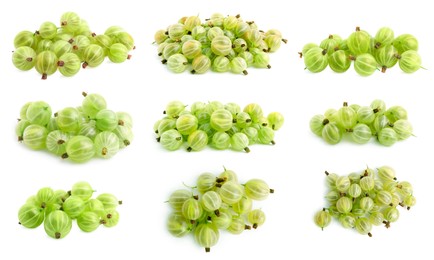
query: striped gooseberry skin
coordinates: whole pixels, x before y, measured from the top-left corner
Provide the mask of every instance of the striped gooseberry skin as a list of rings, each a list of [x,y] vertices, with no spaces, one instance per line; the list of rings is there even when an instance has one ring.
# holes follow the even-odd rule
[[[384,73],[386,72],[387,68],[391,68],[392,67],[398,62],[398,58],[397,57],[398,53],[396,49],[391,45],[389,45],[375,50],[374,54],[377,62],[382,69],[380,70]]]
[[[96,212],[90,211],[84,211],[77,219],[77,224],[80,229],[85,232],[91,232],[96,230],[101,224],[102,223],[101,218]]]
[[[280,129],[283,126],[284,122],[284,118],[282,114],[278,112],[272,112],[268,114],[267,118],[269,125],[272,129],[276,131]]]
[[[370,221],[365,217],[359,217],[361,218],[357,218],[355,222],[355,228],[360,234],[364,234],[364,235],[368,234],[371,238],[372,234],[370,232],[372,229],[372,225]]]
[[[58,57],[56,56],[54,52],[48,50],[40,53],[36,56],[36,60],[35,67],[36,71],[42,75],[42,79],[47,79],[48,76],[54,74],[57,70]]]
[[[206,223],[201,223],[195,228],[194,235],[196,242],[202,247],[204,247],[206,252],[210,252],[210,248],[216,244],[218,244],[217,243],[219,239],[219,231],[217,227],[213,224],[209,222],[204,222]]]
[[[219,56],[227,56],[230,52],[232,49],[232,43],[229,37],[222,35],[221,36],[217,36],[212,39],[211,44],[211,49],[213,53]]]
[[[221,207],[222,201],[221,197],[220,196],[217,192],[210,190],[212,191],[208,191],[202,195],[200,202],[204,210],[208,212],[213,212],[217,210]]]
[[[248,149],[249,142],[249,138],[243,133],[239,132],[232,135],[231,140],[231,148],[236,151],[241,151],[243,150],[247,152],[248,154],[250,151],[249,147]]]
[[[134,49],[135,48],[134,41],[133,37],[127,32],[123,31],[124,32],[120,32],[114,37],[113,38],[113,42],[116,43],[120,43],[124,45],[129,51]]]
[[[30,125],[30,122],[28,120],[22,119],[17,123],[17,124],[15,128],[15,133],[18,138],[18,141],[22,141],[23,139],[23,135],[25,128]]]
[[[260,179],[251,179],[244,184],[244,189],[247,197],[248,197],[254,200],[265,200],[268,196],[270,193],[274,193],[274,190],[269,188],[268,184],[264,181]]]
[[[180,73],[184,72],[187,69],[188,63],[187,57],[180,53],[176,53],[168,58],[167,62],[167,66],[169,70],[176,73]]]
[[[81,215],[85,208],[85,203],[83,199],[79,196],[76,196],[72,195],[66,199],[62,206],[63,210],[70,218],[75,219]]]
[[[105,55],[104,49],[100,46],[96,44],[90,44],[85,48],[83,53],[82,58],[84,62],[82,66],[84,68],[88,67],[86,66],[92,67],[96,67],[98,66],[104,61]]]
[[[400,69],[406,73],[413,73],[419,69],[421,68],[421,58],[419,54],[414,50],[408,50],[399,55],[399,65]]]
[[[169,130],[164,132],[160,137],[160,142],[163,147],[168,150],[171,151],[177,150],[182,146],[183,142],[183,138],[181,134],[175,129],[171,129]]]
[[[105,213],[104,206],[102,202],[96,199],[89,199],[89,200],[85,202],[85,207],[84,212],[90,211],[93,212],[97,213],[100,218]]]
[[[252,199],[246,196],[243,196],[238,202],[232,205],[232,208],[234,212],[240,215],[250,212],[252,209],[253,203]]]
[[[356,111],[352,108],[348,106],[347,102],[344,102],[342,107],[339,109],[337,113],[339,126],[344,129],[352,129],[357,123],[357,115]]]
[[[230,135],[225,132],[217,132],[213,135],[212,139],[212,143],[215,148],[220,150],[224,150],[230,147],[230,140],[231,139]]]
[[[221,187],[219,191],[222,201],[230,205],[237,203],[242,197],[244,193],[243,188],[241,185],[233,181],[226,181]]]
[[[81,182],[77,182],[72,186],[71,191],[71,195],[74,196],[80,197],[85,202],[89,200],[94,192],[94,190],[88,182],[84,181],[79,181]]]
[[[174,24],[168,27],[168,34],[170,38],[171,39],[175,41],[176,41],[180,40],[183,35],[185,35],[186,31],[185,27],[183,24],[177,23],[178,24]]]
[[[21,118],[22,119],[26,119],[32,124],[36,124],[41,126],[45,126],[49,123],[51,116],[52,112],[51,108],[49,104],[43,101],[37,101],[33,102],[30,102],[27,107],[25,107],[27,104],[23,107],[20,114]],[[25,117],[21,116],[22,113],[23,115],[25,110]]]
[[[372,132],[369,126],[368,126],[365,124],[359,123],[351,129],[351,132],[352,140],[360,144],[364,144],[370,141],[370,140],[372,136]]]
[[[184,189],[178,189],[180,190],[175,190],[169,197],[168,202],[171,207],[176,211],[181,211],[183,205],[186,200],[193,197],[193,195],[191,191]]]
[[[371,36],[367,32],[362,30],[361,31],[359,27],[356,27],[356,31],[354,32],[348,37],[347,42],[348,47],[352,54],[357,56],[365,53],[369,53],[370,49],[371,41]]]
[[[332,122],[325,125],[322,131],[322,136],[325,141],[330,144],[335,144],[339,143],[342,138],[342,131],[338,126],[336,123]]]
[[[113,43],[109,48],[107,57],[114,63],[121,63],[128,59],[129,59],[128,50],[128,49],[124,44],[120,43]]]
[[[74,12],[66,12],[62,14],[60,20],[60,25],[61,27],[64,31],[73,33],[77,31],[80,27],[81,23],[81,18]]]
[[[70,53],[72,50],[72,45],[66,40],[57,40],[57,41],[50,45],[50,51],[51,51],[57,56],[55,57],[60,57],[64,54],[66,53]]]
[[[182,237],[190,233],[193,228],[193,225],[188,221],[185,218],[180,212],[174,212],[169,215],[166,225],[168,230],[173,236],[178,237]]]
[[[223,56],[217,56],[212,62],[212,67],[213,71],[220,72],[226,72],[230,70],[231,68],[230,63],[231,63],[229,59],[227,57]]]
[[[275,135],[274,130],[268,127],[261,127],[258,132],[258,139],[259,143],[264,144],[270,144],[275,145],[274,136]]]
[[[14,47],[17,48],[24,46],[30,47],[33,48],[37,45],[38,41],[36,38],[35,33],[30,31],[22,31],[17,34],[16,35],[14,39]]]
[[[326,227],[330,224],[332,217],[330,213],[324,209],[319,211],[314,215],[314,220],[315,224],[323,230],[324,227]]]
[[[188,40],[182,44],[182,54],[188,59],[192,59],[201,54],[202,46],[202,45],[199,41],[195,40]]]
[[[328,64],[333,71],[338,73],[342,73],[347,71],[350,67],[351,65],[351,61],[348,54],[344,51],[342,50],[338,50],[328,55]]]
[[[72,107],[67,107],[57,112],[56,121],[59,128],[59,129],[66,133],[70,133],[73,134],[77,133],[80,127],[81,116],[79,112],[76,108]]]
[[[351,57],[352,60],[354,60],[354,68],[357,73],[361,76],[369,76],[373,74],[378,68],[378,66],[377,62],[374,57],[369,53],[363,53],[365,54],[361,54],[356,57]]]
[[[241,74],[242,72],[245,76],[246,75],[249,73],[245,70],[247,69],[247,64],[246,60],[241,57],[237,56],[239,57],[235,57],[231,60],[230,65],[231,71],[236,74]]]
[[[30,47],[26,46],[22,46],[20,47],[19,47],[13,52],[12,57],[12,61],[15,67],[20,70],[27,71],[31,69],[35,66],[37,53]]]
[[[53,39],[55,36],[57,32],[57,27],[54,23],[50,22],[45,22],[40,25],[39,29],[36,34],[38,34],[41,38],[46,39]]]
[[[98,133],[95,137],[94,142],[95,152],[96,156],[106,159],[108,159],[114,156],[119,150],[119,144],[120,144],[118,136],[114,133],[110,131],[105,131]]]
[[[117,207],[118,206],[122,204],[122,201],[120,201],[112,194],[106,193],[102,193],[95,198],[100,201],[101,201],[104,206],[104,209],[107,210],[115,210]]]
[[[55,130],[50,132],[47,136],[46,141],[46,146],[47,150],[57,155],[61,155],[65,153],[66,151],[66,144],[70,138],[70,135],[65,133],[60,130]]]
[[[44,149],[46,146],[46,138],[48,134],[48,132],[46,128],[42,126],[34,124],[31,124],[24,129],[23,136],[23,143],[30,148],[36,150]]]
[[[184,202],[181,211],[183,216],[188,220],[189,220],[193,223],[202,215],[202,211],[203,211],[202,207],[197,199],[191,197]]]
[[[341,197],[336,203],[336,207],[339,212],[345,214],[350,212],[353,206],[352,200],[350,198],[346,197]]]
[[[194,116],[190,114],[185,114],[180,116],[179,117],[176,121],[176,128],[179,132],[180,134],[185,135],[189,135],[198,129],[198,119]]]
[[[263,225],[266,219],[266,215],[265,214],[261,209],[255,209],[251,211],[248,214],[247,218],[250,223],[251,223],[253,228],[255,229],[260,226]]]
[[[72,53],[66,53],[59,57],[58,62],[58,67],[59,71],[63,76],[68,77],[74,76],[74,75],[78,73],[81,67],[81,61],[79,57],[76,54]]]
[[[211,115],[210,121],[211,127],[217,131],[221,131],[223,132],[227,131],[232,128],[233,122],[233,117],[230,111],[227,110],[223,108],[214,111]]]
[[[101,131],[113,131],[117,126],[119,122],[116,113],[112,110],[106,109],[102,109],[97,113],[95,117],[96,123],[96,127]]]
[[[62,155],[62,158],[68,158],[72,161],[82,163],[80,162],[85,162],[89,160],[94,156],[95,152],[94,144],[93,142],[89,137],[76,135],[78,136],[76,136],[72,137],[67,143],[66,149],[66,153]]]
[[[377,138],[380,143],[381,144],[385,146],[391,146],[397,142],[398,140],[398,136],[396,132],[393,128],[385,127],[377,134]]]
[[[328,63],[328,56],[327,51],[319,47],[311,47],[304,55],[303,53],[304,61],[307,70],[311,71],[309,72],[317,73],[322,71],[327,67]]]
[[[105,99],[101,95],[94,93],[89,94],[85,93],[83,93],[84,97],[85,97],[82,102],[82,108],[85,115],[91,119],[95,119],[96,115],[99,111],[107,108],[107,104]]]
[[[44,222],[44,228],[46,232],[49,236],[53,238],[58,239],[62,238],[68,235],[72,227],[72,221],[70,217],[63,211],[59,210],[54,210],[56,211],[51,212],[46,218]]]
[[[208,71],[211,66],[211,62],[210,58],[205,55],[201,54],[203,55],[196,56],[193,60],[192,65],[192,69],[191,73],[196,74],[202,74]]]
[[[374,46],[376,49],[392,44],[395,37],[394,35],[394,31],[391,28],[387,27],[381,27],[377,32],[374,38],[374,42],[375,44]]]
[[[217,228],[223,230],[228,229],[232,222],[232,214],[227,211],[222,211],[222,209],[219,213],[219,216],[215,215],[216,214],[211,215],[211,222],[216,225]]]
[[[418,42],[417,38],[410,34],[402,34],[395,38],[393,42],[393,46],[397,49],[399,54],[403,54],[405,52],[409,50],[412,50],[417,51],[418,49]]]
[[[19,224],[27,228],[35,228],[39,226],[43,223],[45,214],[43,208],[39,207],[38,206],[31,203],[26,203],[19,209],[18,214]]]
[[[113,227],[117,225],[119,221],[120,217],[120,215],[118,211],[116,210],[112,210],[110,211],[106,211],[102,218],[103,224],[106,227]]]
[[[208,136],[206,132],[198,129],[199,130],[196,130],[189,135],[187,141],[189,148],[188,146],[187,151],[198,151],[202,150],[207,146],[208,142]]]

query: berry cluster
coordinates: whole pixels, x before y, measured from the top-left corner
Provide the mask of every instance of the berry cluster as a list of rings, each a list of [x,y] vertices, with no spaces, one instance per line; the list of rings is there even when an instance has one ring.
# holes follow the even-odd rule
[[[304,57],[305,68],[314,73],[323,71],[328,65],[335,72],[342,73],[348,70],[354,60],[354,68],[357,73],[362,76],[368,76],[380,69],[384,73],[389,68],[391,68],[398,63],[401,70],[407,73],[412,73],[421,68],[421,58],[417,52],[418,48],[418,41],[413,35],[407,34],[403,34],[395,37],[394,32],[391,28],[385,27],[380,28],[374,37],[357,27],[355,31],[346,39],[342,39],[339,35],[333,34],[321,42],[319,46],[314,43],[309,43],[305,45],[300,53],[300,57]]]
[[[247,75],[247,68],[253,66],[259,68],[271,68],[269,61],[269,53],[277,51],[280,47],[282,41],[286,43],[287,41],[283,39],[280,31],[273,29],[266,31],[259,30],[256,23],[252,21],[243,21],[239,15],[235,16],[226,16],[216,13],[209,18],[202,22],[198,16],[183,17],[175,24],[170,25],[166,30],[160,30],[156,32],[154,37],[155,41],[158,45],[158,55],[162,57],[162,63],[167,65],[168,69],[176,73],[181,73],[188,69],[193,73],[201,74],[206,72],[210,69],[216,72],[226,72],[230,71],[236,74],[242,74]]]
[[[190,190],[186,189],[175,190],[170,196],[168,202],[174,211],[170,215],[167,222],[167,227],[170,233],[177,237],[182,237],[192,232],[196,241],[207,252],[218,242],[220,230],[226,230],[233,234],[240,234],[245,230],[256,229],[264,223],[266,218],[265,213],[260,209],[253,209],[253,200],[260,201],[265,200],[274,190],[269,188],[268,184],[262,180],[258,179],[252,179],[241,185],[235,172],[230,170],[225,169],[217,176],[211,173],[204,173],[199,176],[195,187]]]
[[[73,184],[71,191],[55,190],[49,187],[42,188],[34,195],[28,198],[25,204],[19,209],[18,214],[19,224],[27,228],[36,228],[43,223],[46,232],[51,238],[59,239],[68,235],[72,227],[72,220],[76,219],[78,227],[85,232],[91,232],[97,229],[101,225],[108,227],[112,227],[118,224],[119,218],[119,214],[116,209],[118,205],[123,204],[114,195],[107,193],[103,193],[92,199],[94,191],[90,184],[84,181]]]
[[[52,111],[50,105],[43,101],[28,102],[21,108],[19,121],[16,127],[16,133],[18,140],[23,142],[27,146],[32,149],[37,150],[46,149],[50,152],[63,158],[68,158],[75,162],[84,162],[89,160],[95,156],[108,159],[115,155],[119,150],[129,145],[133,138],[132,127],[132,118],[127,112],[117,112],[107,109],[107,104],[104,98],[98,94],[89,94],[83,93],[84,97],[81,107],[67,107],[57,112],[52,117]]]
[[[413,194],[413,189],[411,184],[406,181],[397,181],[395,172],[391,167],[383,166],[375,170],[368,168],[361,173],[352,173],[347,176],[340,176],[336,174],[325,172],[327,176],[327,185],[329,190],[325,197],[329,204],[327,208],[324,208],[316,213],[314,217],[314,223],[323,229],[330,224],[332,217],[336,218],[345,228],[354,228],[361,234],[367,234],[372,237],[371,231],[373,225],[378,226],[384,224],[386,228],[389,228],[392,222],[396,222],[399,218],[399,214],[398,206],[407,207],[408,210],[415,205],[416,200]]]
[[[12,57],[12,61],[16,68],[25,71],[31,70],[34,67],[41,74],[43,79],[59,70],[62,75],[67,77],[74,76],[82,68],[99,66],[107,56],[113,63],[121,63],[130,58],[128,52],[134,48],[134,41],[131,35],[119,26],[112,26],[107,29],[104,34],[97,35],[90,30],[86,21],[82,19],[74,12],[66,12],[61,16],[59,27],[55,24],[51,22],[44,22],[36,32],[26,31],[22,31],[15,36],[14,45],[16,49],[13,53]]]
[[[346,101],[339,110],[329,109],[323,114],[319,114],[312,117],[310,121],[310,128],[312,132],[321,137],[329,144],[336,144],[340,142],[345,135],[349,135],[354,142],[361,144],[369,142],[372,137],[376,137],[379,143],[385,146],[390,146],[401,140],[405,140],[412,135],[413,129],[411,124],[407,119],[407,112],[402,106],[393,106],[387,109],[384,101],[376,99],[368,106],[360,106],[356,104],[348,106]]]
[[[223,104],[217,101],[209,102],[208,104],[201,102],[196,102],[191,105],[190,110],[187,110],[185,105],[180,101],[173,101],[168,103],[164,112],[166,116],[162,119],[157,121],[154,126],[154,131],[158,135],[157,141],[161,143],[164,148],[171,151],[179,149],[185,141],[188,143],[187,151],[199,151],[205,148],[209,144],[216,149],[223,150],[231,148],[232,150],[249,152],[250,150],[248,146],[256,143],[265,144],[275,144],[274,139],[274,131],[280,129],[284,122],[283,116],[277,112],[272,112],[266,118],[263,114],[262,108],[258,104],[252,103],[245,106],[243,110],[235,103],[231,103]]]

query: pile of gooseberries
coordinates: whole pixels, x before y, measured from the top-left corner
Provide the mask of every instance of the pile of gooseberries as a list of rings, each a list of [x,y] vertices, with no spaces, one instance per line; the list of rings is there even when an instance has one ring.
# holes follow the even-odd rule
[[[373,37],[367,32],[357,27],[355,31],[346,39],[341,38],[338,34],[331,34],[318,45],[314,43],[309,43],[305,45],[300,53],[300,57],[304,57],[305,68],[313,73],[322,72],[328,65],[334,72],[341,73],[346,72],[350,67],[352,62],[355,71],[362,76],[368,76],[377,71],[386,72],[386,70],[398,64],[402,71],[406,73],[412,73],[423,67],[421,65],[421,58],[417,51],[419,46],[418,41],[415,36],[408,34],[402,34],[395,37],[394,31],[388,27],[381,27]]]
[[[407,181],[398,181],[394,170],[388,166],[383,166],[376,169],[368,168],[361,172],[355,172],[346,176],[333,173],[326,172],[326,182],[329,189],[325,197],[329,205],[320,210],[314,215],[314,223],[322,229],[328,226],[334,217],[345,228],[350,229],[354,229],[360,234],[372,236],[371,230],[373,226],[378,226],[383,225],[388,228],[399,219],[400,213],[398,206],[407,208],[407,211],[416,204],[416,199],[413,194],[413,186]]]
[[[98,157],[108,159],[115,155],[120,149],[124,148],[130,144],[133,138],[132,127],[132,118],[127,112],[117,112],[107,109],[107,104],[105,99],[99,94],[88,94],[83,92],[84,98],[80,107],[66,107],[53,114],[50,105],[43,101],[27,102],[21,109],[20,114],[20,118],[16,127],[16,133],[18,140],[33,150],[41,150],[45,149],[54,154],[62,158],[81,163],[89,160],[94,157]]]
[[[346,137],[356,143],[360,144],[364,144],[370,141],[372,137],[376,138],[380,144],[387,146],[391,146],[398,141],[404,140],[412,136],[413,128],[407,118],[407,112],[402,106],[394,106],[387,108],[384,101],[378,99],[371,102],[370,106],[362,106],[355,104],[349,105],[346,101],[340,109],[327,109],[324,114],[318,114],[312,117],[310,121],[310,128],[313,133],[322,138],[329,144],[336,144]]]
[[[251,103],[245,106],[243,111],[237,103],[230,103],[224,104],[218,101],[213,101],[208,103],[198,102],[193,103],[189,108],[181,101],[171,101],[167,105],[164,111],[165,117],[157,121],[154,125],[154,131],[157,135],[157,141],[166,149],[170,151],[178,150],[187,142],[186,151],[199,151],[204,149],[208,145],[219,150],[231,149],[235,151],[241,151],[250,152],[249,145],[256,144],[275,144],[274,135],[275,131],[281,128],[284,122],[284,116],[278,112],[270,112],[266,118],[262,109],[257,103]]]
[[[266,217],[262,209],[253,209],[253,201],[261,201],[266,199],[274,190],[269,188],[268,184],[264,181],[260,179],[251,179],[242,184],[239,182],[238,177],[234,171],[225,169],[218,175],[206,172],[198,176],[196,186],[186,189],[175,190],[169,197],[168,202],[173,211],[169,216],[167,222],[168,231],[175,237],[182,237],[192,233],[196,242],[209,253],[211,247],[217,244],[221,230],[225,230],[232,234],[240,234],[247,230],[256,229],[265,223]]]
[[[74,184],[70,191],[60,190],[54,190],[49,187],[45,187],[38,190],[36,194],[29,197],[24,205],[19,209],[18,214],[19,224],[27,228],[33,229],[38,227],[43,224],[47,235],[53,238],[58,239],[63,238],[69,234],[72,227],[72,223],[75,218],[78,227],[85,232],[91,232],[97,229],[101,225],[108,227],[113,227],[117,225],[119,221],[119,214],[117,210],[117,206],[123,203],[113,195],[108,193],[102,193],[95,198],[92,198],[94,191],[89,182],[81,181]]]
[[[134,50],[134,38],[122,28],[118,26],[111,26],[102,34],[96,34],[91,31],[86,21],[82,19],[75,12],[65,12],[60,18],[60,22],[57,24],[48,21],[41,24],[38,30],[34,31],[22,31],[17,34],[14,39],[15,50],[12,55],[12,61],[16,68],[20,70],[27,71],[35,68],[38,73],[42,75],[42,80],[58,71],[65,77],[70,77],[75,75],[79,72],[80,68],[93,67],[97,67],[108,57],[111,62],[116,63],[121,63],[130,58],[129,51]]]
[[[269,54],[278,50],[282,42],[286,43],[288,41],[282,38],[281,32],[276,29],[271,29],[267,31],[260,30],[255,22],[251,21],[244,21],[239,15],[233,16],[225,16],[216,12],[210,18],[203,21],[197,16],[182,17],[177,23],[170,25],[165,29],[158,30],[154,36],[155,43],[158,44],[158,54],[162,59],[162,63],[167,65],[168,70],[177,73],[181,73],[188,70],[192,73],[201,74],[211,70],[217,72],[229,72],[247,75],[247,68],[252,66],[258,68],[271,68]]]

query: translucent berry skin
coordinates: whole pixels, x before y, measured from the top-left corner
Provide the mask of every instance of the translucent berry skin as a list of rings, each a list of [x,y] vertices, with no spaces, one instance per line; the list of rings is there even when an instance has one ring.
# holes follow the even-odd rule
[[[184,72],[187,68],[188,64],[188,60],[187,59],[183,54],[178,53],[169,57],[169,58],[167,61],[167,66],[169,70],[176,73],[180,73]]]
[[[253,225],[251,226],[255,229],[260,226],[263,225],[266,219],[266,216],[264,212],[260,209],[254,209],[248,213],[248,221]]]
[[[96,67],[98,66],[104,61],[105,55],[104,49],[100,46],[96,44],[91,44],[85,48],[83,54],[82,58],[84,62],[82,66],[84,68],[88,67],[86,66],[92,67]]]
[[[315,224],[323,230],[323,228],[327,227],[331,222],[332,216],[331,218],[331,214],[327,211],[323,209],[323,210],[318,211],[314,216],[314,220]]]
[[[418,42],[417,38],[410,34],[402,34],[395,38],[393,42],[393,45],[397,50],[399,54],[403,54],[405,52],[409,50],[412,50],[417,51],[418,49]]]
[[[201,223],[195,228],[194,235],[196,242],[202,247],[204,247],[206,252],[210,252],[210,248],[216,244],[217,244],[219,237],[219,231],[215,225],[209,222],[204,222],[206,223]]]
[[[70,218],[75,219],[81,215],[85,208],[85,203],[83,199],[81,197],[72,195],[64,201],[63,206],[62,205],[63,210]]]
[[[30,148],[36,150],[45,149],[46,145],[46,138],[48,134],[48,132],[46,128],[42,126],[33,124],[26,127],[23,133],[23,143]]]
[[[35,68],[42,76],[43,80],[47,79],[47,76],[54,74],[57,70],[58,57],[56,56],[54,52],[50,51],[47,50],[42,52],[37,55],[36,59]]]
[[[174,212],[169,215],[167,222],[167,228],[168,230],[173,236],[178,237],[182,237],[190,233],[193,228],[193,225],[178,212]]]
[[[101,220],[100,216],[96,213],[91,211],[84,211],[77,219],[77,224],[80,229],[85,232],[91,232],[96,230],[101,224]]]
[[[120,43],[115,43],[110,46],[108,52],[108,58],[114,63],[121,63],[128,59],[129,57],[128,52],[128,48],[124,45]]]
[[[192,64],[192,69],[191,73],[196,74],[202,74],[206,72],[210,69],[211,65],[211,61],[210,58],[204,55],[199,55],[194,58]]]
[[[58,63],[58,67],[59,71],[62,75],[66,77],[70,77],[76,75],[79,71],[81,67],[81,61],[77,55],[73,53],[66,53],[59,57]]]
[[[183,142],[183,138],[181,134],[175,129],[171,129],[169,130],[164,132],[160,137],[160,142],[162,146],[166,149],[170,151],[174,151],[179,149],[182,146]]]
[[[44,219],[44,211],[42,208],[30,203],[26,203],[19,209],[18,214],[19,224],[27,228],[35,228],[39,226],[43,223]]]
[[[328,55],[328,64],[333,71],[338,73],[342,73],[345,72],[349,69],[351,65],[351,61],[348,55],[345,51],[341,50],[338,50]]]
[[[229,110],[223,109],[218,109],[211,114],[210,123],[212,128],[213,127],[216,131],[220,131],[224,132],[229,130],[232,126],[233,122],[233,117]]]
[[[107,109],[101,109],[95,116],[96,123],[96,127],[101,131],[113,131],[117,126],[119,122],[116,114],[114,111]]]
[[[245,190],[246,196],[254,200],[264,200],[269,197],[267,196],[271,193],[274,193],[274,190],[270,189],[267,183],[264,181],[260,179],[251,179],[244,184],[244,188]]]
[[[385,146],[391,146],[396,143],[397,140],[398,142],[398,136],[396,132],[391,128],[385,127],[387,128],[383,128],[377,135],[377,136],[379,143]]]
[[[57,27],[54,23],[50,22],[45,22],[43,23],[42,23],[37,33],[38,34],[44,39],[53,39],[55,36],[57,32]]]
[[[62,157],[68,158],[73,161],[81,163],[89,160],[94,156],[95,152],[94,144],[92,140],[89,138],[85,136],[79,136],[79,135],[71,138],[68,142],[66,148],[66,153]]]
[[[355,32],[354,32],[348,37],[347,42],[348,47],[352,54],[358,56],[365,53],[369,53],[370,49],[371,36],[365,31],[359,30],[361,29],[357,27]]]
[[[392,44],[395,37],[394,38],[394,33],[392,29],[388,27],[381,27],[377,32],[374,38],[374,42],[375,44],[374,46],[376,49]]]
[[[72,227],[72,221],[70,217],[63,211],[59,210],[54,210],[56,211],[51,212],[46,218],[44,222],[44,228],[46,232],[49,236],[53,238],[58,239],[62,238],[68,235]]]
[[[367,53],[363,53],[365,54],[361,54],[355,58],[354,64],[354,68],[357,73],[361,76],[369,76],[373,74],[377,69],[378,67],[377,62],[374,57],[371,54]]]
[[[98,195],[96,199],[102,202],[104,206],[104,209],[109,211],[111,210],[115,210],[122,202],[117,199],[113,194],[105,193],[101,193],[103,194]]]
[[[400,69],[406,73],[413,73],[420,69],[421,67],[421,58],[419,54],[414,50],[408,50],[404,52],[399,56],[399,65]]]
[[[19,47],[13,52],[12,57],[12,61],[15,67],[20,70],[27,71],[31,69],[35,66],[37,53],[30,47],[26,46],[22,46],[20,47]]]
[[[325,125],[322,131],[322,136],[325,141],[330,144],[335,144],[339,143],[342,138],[342,131],[338,126],[336,123],[329,123]]]
[[[120,142],[118,136],[114,133],[110,131],[102,131],[96,135],[94,139],[95,155],[101,158],[108,159],[112,157],[119,151],[120,147]]]
[[[190,114],[184,114],[186,115],[181,115],[176,121],[176,129],[178,129],[179,133],[183,135],[189,135],[198,129],[198,119],[194,116]]]
[[[231,138],[231,148],[237,151],[241,151],[243,150],[247,152],[247,153],[251,151],[250,150],[248,147],[249,143],[249,139],[248,138],[244,133],[238,132],[239,133],[235,133]]]
[[[187,142],[189,146],[187,149],[189,151],[198,151],[202,150],[207,146],[208,142],[208,137],[207,133],[202,130],[196,130],[188,136]]]
[[[312,47],[303,55],[306,68],[308,70],[311,72],[316,73],[323,71],[327,66],[328,64],[328,58],[327,51],[319,47]]]

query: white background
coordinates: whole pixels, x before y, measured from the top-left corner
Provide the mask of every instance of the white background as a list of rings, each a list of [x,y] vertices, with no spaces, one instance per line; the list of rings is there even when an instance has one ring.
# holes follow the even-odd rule
[[[0,197],[2,201],[0,212],[0,259],[44,259],[58,257],[64,259],[117,259],[126,255],[131,259],[169,258],[210,259],[234,258],[255,259],[275,257],[287,259],[291,257],[330,259],[341,258],[362,259],[366,257],[404,259],[432,253],[426,238],[434,232],[431,220],[434,213],[432,201],[433,170],[432,166],[433,128],[432,110],[433,54],[432,13],[426,1],[229,1],[192,0],[174,1],[27,1],[2,1],[0,5],[0,22],[2,34],[0,38],[0,113],[1,117],[0,138]],[[198,15],[203,19],[215,12],[233,15],[240,14],[246,20],[254,20],[262,30],[280,29],[289,42],[271,57],[272,70],[249,68],[249,76],[208,73],[202,75],[172,74],[158,61],[156,45],[152,45],[154,31],[165,28],[183,16]],[[84,164],[74,164],[40,151],[36,153],[16,141],[14,130],[21,106],[28,101],[45,100],[54,110],[81,104],[81,91],[100,93],[105,97],[110,109],[127,111],[133,116],[135,138],[131,145],[108,161],[94,159]],[[174,238],[166,230],[165,223],[170,210],[164,202],[172,191],[183,187],[182,183],[193,185],[196,177],[203,172],[220,173],[223,165],[237,172],[242,182],[254,177],[265,179],[276,192],[260,205],[267,215],[267,222],[257,230],[245,232],[237,236],[222,231],[219,243],[207,254],[193,241],[193,237]],[[160,118],[167,102],[176,99],[190,105],[195,101],[235,102],[243,106],[252,102],[260,104],[266,113],[279,110],[286,118],[285,126],[276,133],[276,146],[253,145],[249,154],[231,151],[167,152],[156,142],[152,129],[154,122]],[[132,34],[136,41],[136,47],[131,60],[121,64],[103,63],[99,68],[82,70],[73,78],[65,78],[58,73],[42,81],[36,71],[20,72],[11,63],[14,36],[21,30],[36,30],[43,21],[52,21],[57,24],[61,14],[67,11],[74,11],[87,20],[92,30],[101,34],[110,25],[119,25]],[[312,221],[315,212],[325,205],[324,170],[345,174],[367,167],[389,165],[396,169],[398,179],[410,181],[414,187],[417,205],[409,211],[402,209],[399,221],[387,230],[383,227],[374,227],[372,238],[342,228],[336,221],[322,232]],[[402,73],[398,66],[366,78],[358,76],[352,68],[344,74],[337,74],[327,70],[318,74],[308,73],[297,53],[308,42],[319,42],[334,32],[346,38],[358,26],[374,35],[382,25],[395,29],[395,34],[410,33],[418,38],[424,67],[429,68],[410,75]],[[17,212],[26,199],[43,186],[68,190],[73,183],[82,180],[90,182],[98,192],[111,192],[125,202],[119,209],[121,219],[118,226],[110,229],[102,227],[91,233],[82,233],[76,225],[65,239],[55,240],[48,237],[42,227],[32,230],[18,226]],[[334,146],[328,145],[311,133],[308,124],[311,117],[330,108],[339,108],[343,101],[365,105],[378,98],[384,100],[388,106],[400,105],[406,108],[416,136],[390,147],[384,147],[373,141],[365,146],[344,142]]]

